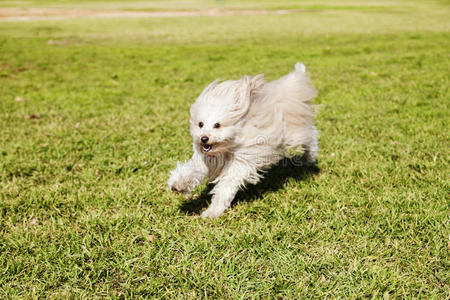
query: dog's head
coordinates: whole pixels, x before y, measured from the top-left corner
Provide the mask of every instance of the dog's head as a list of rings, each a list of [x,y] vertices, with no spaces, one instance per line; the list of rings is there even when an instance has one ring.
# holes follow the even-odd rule
[[[252,97],[259,87],[265,82],[262,75],[252,77],[244,76],[241,80],[231,81],[226,81],[219,84],[217,80],[207,86],[191,107],[190,131],[193,138],[195,147],[204,154],[213,156],[230,151],[235,144],[235,137],[239,130],[247,114],[251,104]]]

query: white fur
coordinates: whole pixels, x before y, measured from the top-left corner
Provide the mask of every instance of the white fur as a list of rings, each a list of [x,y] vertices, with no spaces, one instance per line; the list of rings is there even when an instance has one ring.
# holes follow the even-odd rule
[[[178,163],[176,168],[171,172],[168,184],[171,190],[188,194],[198,185],[207,179],[216,184],[211,192],[213,196],[211,205],[202,213],[202,217],[219,217],[229,207],[238,190],[244,187],[247,183],[256,184],[262,176],[262,171],[277,163],[282,157],[287,155],[287,150],[304,151],[308,163],[315,163],[318,152],[317,130],[313,122],[313,112],[311,101],[317,93],[308,78],[304,64],[297,62],[294,71],[279,79],[271,82],[266,82],[261,74],[253,77],[246,76],[239,80],[231,80],[220,83],[216,80],[205,88],[191,108],[190,131],[193,138],[194,154],[190,160],[182,164]],[[204,150],[200,139],[204,136],[208,137],[212,148],[208,153]],[[213,126],[217,123],[221,124],[218,129]],[[203,127],[199,127],[199,122],[203,122]]]

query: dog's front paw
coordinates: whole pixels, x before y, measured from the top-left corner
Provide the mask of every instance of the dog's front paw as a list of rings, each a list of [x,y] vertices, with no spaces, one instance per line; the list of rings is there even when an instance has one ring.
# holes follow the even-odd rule
[[[210,206],[207,210],[204,211],[201,215],[202,218],[215,218],[219,217],[225,213],[226,208]]]
[[[190,193],[190,191],[187,185],[183,180],[178,181],[176,180],[172,180],[174,181],[169,180],[168,184],[169,188],[172,192],[186,194],[186,195]]]
[[[185,190],[182,186],[175,184],[171,185],[169,185],[169,189],[173,192],[175,193],[179,193],[187,195],[189,195],[190,192],[186,189]]]
[[[174,170],[171,174],[168,181],[168,186],[170,190],[176,193],[182,193],[187,195],[191,192],[190,183],[181,173]]]

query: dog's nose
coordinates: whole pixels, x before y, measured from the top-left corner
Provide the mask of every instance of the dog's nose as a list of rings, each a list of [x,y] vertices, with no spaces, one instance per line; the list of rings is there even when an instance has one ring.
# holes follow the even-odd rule
[[[207,136],[203,136],[202,138],[201,136],[201,142],[205,144],[208,142],[209,138]]]

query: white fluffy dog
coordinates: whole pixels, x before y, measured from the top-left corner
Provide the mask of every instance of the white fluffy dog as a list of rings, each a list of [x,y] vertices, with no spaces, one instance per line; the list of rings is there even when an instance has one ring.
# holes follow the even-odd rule
[[[256,184],[262,176],[262,171],[275,164],[290,151],[303,151],[308,163],[314,164],[318,153],[317,131],[313,121],[313,112],[311,101],[317,94],[315,88],[311,85],[304,65],[300,62],[295,65],[295,71],[277,80],[270,82],[265,81],[263,75],[246,76],[239,80],[231,80],[220,83],[216,80],[207,86],[191,107],[190,130],[193,140],[194,153],[191,159],[183,163],[177,163],[177,167],[171,172],[168,184],[172,191],[188,194],[206,179],[216,184],[212,191],[212,201],[208,209],[202,213],[202,217],[219,217],[228,208],[239,189],[244,187],[247,183]]]

